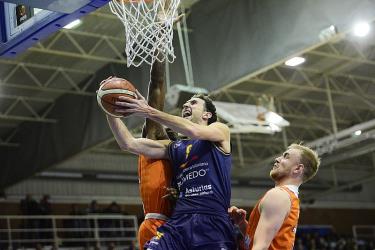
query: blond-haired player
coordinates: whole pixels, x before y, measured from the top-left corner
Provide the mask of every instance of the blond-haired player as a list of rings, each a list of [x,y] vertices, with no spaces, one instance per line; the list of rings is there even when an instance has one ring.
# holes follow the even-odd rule
[[[299,203],[298,192],[299,186],[314,177],[319,168],[320,160],[316,152],[309,148],[300,144],[291,144],[283,154],[275,159],[274,165],[270,172],[270,177],[275,181],[275,187],[266,192],[262,198],[258,201],[252,211],[248,223],[246,220],[246,211],[233,206],[229,210],[232,219],[238,226],[244,238],[240,245],[240,249],[264,250],[268,249],[277,250],[289,250],[293,249],[300,210]]]

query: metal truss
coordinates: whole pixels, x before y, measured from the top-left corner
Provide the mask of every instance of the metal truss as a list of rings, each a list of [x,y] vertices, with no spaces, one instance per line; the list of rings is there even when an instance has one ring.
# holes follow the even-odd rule
[[[360,184],[375,181],[375,175],[371,174],[367,177],[354,179],[344,184],[340,183],[339,176],[336,172],[341,170],[342,162],[350,160],[352,166],[357,158],[365,158],[372,153],[373,157],[372,165],[375,170],[375,133],[370,124],[375,114],[375,97],[371,92],[375,86],[375,80],[373,70],[355,70],[361,67],[374,67],[375,46],[364,48],[352,41],[344,40],[337,43],[327,43],[303,52],[311,62],[307,66],[303,65],[295,68],[286,66],[281,62],[249,75],[235,82],[215,93],[217,98],[227,101],[256,104],[258,98],[264,94],[272,96],[279,103],[278,110],[291,124],[284,132],[282,136],[275,137],[271,140],[265,139],[263,145],[267,147],[275,143],[280,145],[280,154],[283,150],[281,145],[298,138],[322,138],[311,143],[324,157],[322,163],[325,167],[330,166],[332,170],[332,181],[326,183],[328,188],[323,192],[313,192],[303,199],[313,199],[347,189]],[[251,136],[241,135],[240,143],[242,152],[237,154],[239,164],[235,164],[234,175],[251,176],[265,169],[274,159],[279,154],[272,154],[266,151],[262,155],[253,145]],[[362,135],[352,137],[354,130],[362,129]],[[250,156],[252,160],[248,159],[242,155]],[[324,60],[325,64],[319,64]],[[340,161],[340,165],[334,164]],[[234,142],[238,141],[237,137]]]
[[[64,57],[70,57],[75,59],[88,60],[95,62],[108,63],[117,63],[126,65],[126,60],[123,55],[123,52],[125,44],[125,40],[117,37],[108,36],[103,34],[98,34],[80,31],[68,30],[62,29],[54,36],[52,38],[29,49],[29,51]],[[87,39],[91,40],[89,48],[87,45]]]
[[[332,170],[332,182],[325,182],[332,187],[322,192],[314,192],[302,198],[305,199],[313,199],[327,195],[365,183],[375,181],[375,176],[374,172],[375,166],[375,119],[367,122],[360,124],[339,132],[333,135],[323,137],[308,144],[312,148],[316,149],[319,154],[322,158],[322,165],[326,169],[329,165]],[[363,177],[347,182],[344,184],[339,184],[339,176],[336,172],[341,169],[337,163],[351,159],[368,154],[372,152],[372,163],[373,169],[366,169],[366,175],[371,174],[367,177]],[[263,171],[266,167],[270,165],[279,154],[275,154],[269,158],[270,153],[265,157],[260,156],[264,159],[256,162],[249,162],[249,167],[234,170],[235,173],[244,176],[253,176],[257,173]],[[362,130],[362,134],[357,136],[353,137],[353,131]],[[362,144],[365,140],[369,143]],[[283,152],[282,148],[279,152]],[[356,167],[355,171],[359,171]]]
[[[0,87],[14,88],[22,90],[30,90],[61,94],[70,93],[68,94],[88,95],[90,96],[94,94],[86,91],[88,85],[81,87],[73,80],[73,76],[80,79],[93,78],[94,72],[90,71],[78,70],[68,68],[44,65],[43,64],[27,63],[14,61],[0,60],[0,64],[8,65],[11,69],[5,74],[0,82]],[[19,75],[23,75],[22,82],[19,80],[13,80]],[[59,87],[54,86],[55,81],[59,81]]]
[[[19,143],[17,143],[11,142],[13,138],[13,137],[16,133],[17,132],[17,128],[15,129],[8,135],[4,138],[1,138],[0,136],[0,147],[18,147],[19,145]]]
[[[317,152],[321,155],[333,152],[333,151],[353,145],[369,139],[375,140],[375,119],[356,125],[341,131],[334,134],[323,137],[309,143],[309,146],[316,148]],[[354,136],[352,135],[357,131],[361,131],[361,135]]]
[[[3,77],[0,83],[0,87],[20,90],[20,91],[20,95],[11,95],[1,94],[0,99],[10,101],[8,107],[4,110],[0,110],[0,118],[13,120],[24,121],[49,122],[56,122],[56,120],[46,118],[54,104],[54,98],[48,98],[27,96],[28,91],[34,91],[38,93],[43,92],[58,94],[59,95],[65,93],[91,96],[95,94],[86,90],[89,85],[94,78],[94,74],[90,72],[59,67],[41,65],[32,63],[20,63],[12,61],[0,60],[1,64],[7,65],[11,68]],[[72,75],[79,75],[79,78],[90,78],[84,86],[80,86],[73,80]],[[21,116],[18,111],[20,107],[24,111]],[[20,75],[22,75],[22,82],[16,78]],[[53,85],[58,81],[60,85],[57,87]],[[42,105],[43,111],[39,111]],[[26,91],[23,96],[21,93]]]
[[[338,184],[335,185],[331,188],[327,190],[318,192],[313,192],[312,194],[306,195],[303,196],[302,199],[307,200],[315,199],[318,198],[333,194],[355,186],[371,182],[375,181],[375,174],[371,174],[367,177],[358,179],[342,185],[338,185]]]
[[[12,100],[10,104],[5,110],[0,112],[0,119],[18,120],[23,121],[45,122],[48,123],[55,123],[57,119],[50,119],[46,118],[51,109],[50,107],[54,104],[50,104],[54,100],[50,100],[41,98],[30,97],[18,96],[6,95],[0,94],[0,99],[7,99]],[[49,104],[50,106],[45,109],[42,113],[38,112],[30,103],[32,102],[40,102]],[[17,108],[21,108],[27,112],[25,115],[19,115],[15,113]]]

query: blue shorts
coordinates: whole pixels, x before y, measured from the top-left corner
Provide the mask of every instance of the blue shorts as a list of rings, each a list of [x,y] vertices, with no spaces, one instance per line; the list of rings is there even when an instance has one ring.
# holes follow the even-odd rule
[[[167,250],[207,250],[211,249],[224,250],[229,250],[236,249],[235,242],[233,225],[229,217],[230,216],[220,216],[204,214],[183,214],[185,215],[174,216],[165,224],[158,228],[157,236],[153,237],[143,248],[147,250],[158,250],[162,249]]]

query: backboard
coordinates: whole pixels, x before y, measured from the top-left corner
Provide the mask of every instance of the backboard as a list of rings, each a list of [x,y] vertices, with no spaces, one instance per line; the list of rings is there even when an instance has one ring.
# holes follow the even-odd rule
[[[0,57],[14,57],[36,43],[40,40],[50,35],[63,27],[67,24],[107,4],[111,0],[74,0],[75,4],[69,5],[72,0],[66,0],[62,1],[56,0],[46,0],[48,1],[32,0],[6,0],[12,2],[6,2],[0,0]],[[62,11],[52,11],[60,8]],[[28,5],[21,4],[27,2]],[[46,3],[44,6],[42,2]]]

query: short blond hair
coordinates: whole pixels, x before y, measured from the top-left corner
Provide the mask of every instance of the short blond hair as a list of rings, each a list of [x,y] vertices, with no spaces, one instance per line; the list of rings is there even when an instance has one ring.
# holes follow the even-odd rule
[[[313,178],[316,174],[319,168],[320,164],[320,159],[317,153],[317,152],[306,146],[302,145],[302,143],[293,143],[287,148],[290,149],[297,149],[301,151],[301,157],[300,161],[304,166],[303,181],[304,183],[308,181]]]

